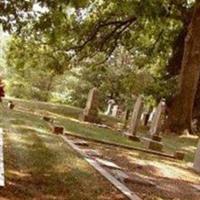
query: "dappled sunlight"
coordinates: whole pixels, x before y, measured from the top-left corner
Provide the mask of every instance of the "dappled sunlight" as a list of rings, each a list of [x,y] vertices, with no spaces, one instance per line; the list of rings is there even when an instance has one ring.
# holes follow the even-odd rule
[[[35,127],[27,125],[12,125],[14,128],[21,129],[25,131],[29,131],[43,133],[47,133],[47,131],[46,131],[42,128]]]
[[[20,137],[22,136],[17,133],[11,132],[10,132],[6,135],[8,135],[9,139],[19,146],[23,144],[30,146],[33,145],[33,141],[25,139],[26,138]]]
[[[194,153],[196,151],[197,147],[193,146],[185,146],[181,148],[183,149],[182,150],[186,151],[190,153]]]
[[[26,178],[31,177],[31,174],[29,173],[23,172],[21,169],[20,171],[14,170],[8,170],[7,173],[12,174],[10,175],[16,176],[20,178]]]
[[[166,160],[166,162],[159,161],[143,160],[136,158],[128,158],[139,165],[144,166],[142,167],[147,167],[151,166],[156,169],[160,173],[156,174],[156,173],[152,175],[159,176],[166,177],[166,178],[179,179],[187,181],[191,181],[192,180],[195,182],[199,182],[200,180],[200,176],[198,176],[194,173],[190,172],[187,168],[183,169],[182,167],[177,165],[178,166],[173,166],[172,163],[174,163],[169,161],[168,164]],[[185,166],[185,163],[181,165]]]
[[[179,138],[184,139],[198,140],[199,137],[197,135],[193,135],[189,134],[187,135],[183,135],[179,136]]]

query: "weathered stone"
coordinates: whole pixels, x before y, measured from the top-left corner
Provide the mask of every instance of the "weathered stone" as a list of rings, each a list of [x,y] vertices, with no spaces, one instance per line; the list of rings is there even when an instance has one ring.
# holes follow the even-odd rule
[[[166,100],[162,99],[159,104],[154,115],[151,126],[149,133],[150,131],[150,135],[159,135],[162,127],[165,113],[165,101]]]
[[[191,184],[192,187],[196,189],[196,190],[200,192],[200,185],[195,184]]]
[[[13,108],[14,110],[15,105],[12,101],[8,101],[8,108],[12,110]]]
[[[163,137],[156,135],[154,135],[150,138],[155,141],[161,142],[162,138]]]
[[[118,112],[118,108],[119,106],[118,105],[114,105],[112,109],[112,114],[110,114],[114,117],[116,117]]]
[[[174,154],[174,156],[176,159],[183,160],[185,155],[185,153],[181,151],[176,151]]]
[[[88,156],[97,157],[102,157],[103,156],[102,153],[101,154],[98,150],[88,149],[84,149],[84,151],[83,149],[84,153],[88,155]]]
[[[193,167],[195,171],[200,173],[200,139],[199,141],[195,155]]]
[[[157,151],[162,151],[163,147],[163,143],[161,142],[156,141],[148,138],[144,138],[143,137],[146,148]]]
[[[134,141],[139,142],[140,140],[140,138],[138,136],[134,135],[127,134],[126,136],[131,140]]]
[[[117,169],[113,170],[112,171],[112,172],[117,179],[122,182],[126,183],[130,183],[143,185],[148,186],[154,186],[155,188],[156,184],[151,181],[145,179],[138,176],[129,175],[124,172],[120,170],[115,170]]]
[[[52,121],[51,120],[51,118],[46,116],[43,116],[43,120],[47,121],[48,122]]]
[[[60,126],[54,126],[53,129],[53,133],[58,134],[63,134],[64,132],[64,127]]]
[[[99,93],[97,88],[92,88],[94,89],[91,89],[89,93],[88,98],[85,109],[84,109],[82,118],[83,120],[84,121],[96,123],[99,123],[101,121],[98,115],[99,103],[98,96],[99,96],[98,92]]]
[[[89,146],[88,142],[85,141],[85,140],[75,139],[77,140],[73,140],[73,143],[80,146]]]
[[[115,103],[115,100],[113,99],[109,99],[108,101],[108,105],[107,109],[105,113],[105,115],[110,115],[112,112],[113,107]]]
[[[96,158],[96,161],[100,164],[106,167],[116,169],[121,169],[121,167],[110,161],[98,158]]]
[[[143,106],[143,101],[142,96],[139,96],[137,99],[136,103],[135,103],[132,115],[130,125],[130,129],[129,127],[128,133],[130,133],[130,135],[135,136],[136,136],[138,125],[139,127],[139,124],[142,112]],[[133,138],[135,138],[134,136]]]

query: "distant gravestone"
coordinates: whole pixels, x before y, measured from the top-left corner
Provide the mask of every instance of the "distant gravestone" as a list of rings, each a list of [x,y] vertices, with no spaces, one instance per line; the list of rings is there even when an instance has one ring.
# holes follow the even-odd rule
[[[53,133],[56,134],[63,134],[64,132],[64,127],[58,125],[54,125],[53,128]]]
[[[87,101],[86,106],[83,112],[83,121],[91,122],[95,123],[99,123],[100,121],[100,119],[98,115],[99,103],[99,93],[97,88],[94,88],[90,90]]]
[[[152,109],[151,106],[147,111],[143,113],[142,122],[143,127],[144,126],[148,126],[149,120],[150,122],[150,117]]]
[[[160,136],[161,129],[163,125],[165,114],[165,101],[166,100],[162,99],[159,104],[154,114],[151,125],[149,133],[150,133],[151,137],[151,139],[146,138],[145,140],[144,140],[148,149],[150,149],[158,151],[162,151],[163,145],[163,143],[161,141],[162,138]]]
[[[136,135],[138,126],[139,126],[139,124],[142,112],[143,106],[143,101],[142,96],[139,96],[137,99],[137,100],[134,106],[133,112],[131,118],[130,127],[128,131],[129,135],[130,134],[129,138],[130,136],[130,139],[137,141],[139,141],[139,139]]]
[[[112,113],[113,105],[115,104],[115,100],[113,99],[109,99],[108,104],[108,105],[107,109],[105,113],[106,115],[110,115]]]
[[[193,166],[194,170],[200,173],[200,139],[198,145],[196,152],[194,160],[194,162]]]
[[[118,109],[119,106],[118,105],[114,105],[112,109],[112,115],[113,117],[117,117]]]
[[[8,103],[8,108],[12,110],[12,108],[13,110],[15,106],[13,102],[9,100]]]

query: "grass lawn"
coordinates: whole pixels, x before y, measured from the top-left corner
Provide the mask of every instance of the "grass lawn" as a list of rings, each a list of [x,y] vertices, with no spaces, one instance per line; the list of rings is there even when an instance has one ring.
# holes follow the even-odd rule
[[[41,119],[40,115],[48,115],[64,126],[66,130],[77,134],[95,139],[101,140],[138,147],[143,147],[142,143],[137,143],[129,140],[121,135],[115,129],[101,128],[96,125],[83,122],[79,120],[79,116],[82,111],[81,109],[67,106],[37,102],[32,102],[21,100],[15,100],[16,105],[15,109],[11,111],[3,112],[3,119],[1,120],[6,131],[4,138],[5,144],[4,148],[5,156],[6,180],[6,187],[0,190],[0,197],[7,199],[51,199],[90,200],[124,199],[123,196],[97,173],[58,136],[52,134],[48,123]],[[174,195],[165,188],[165,184],[171,184],[178,191],[177,184],[184,188],[184,193],[182,196],[190,194],[190,188],[187,182],[196,183],[199,181],[199,177],[187,168],[187,162],[192,162],[197,143],[197,137],[192,136],[188,137],[184,136],[164,135],[163,139],[165,146],[165,151],[172,152],[178,149],[182,149],[187,153],[185,161],[181,161],[171,160],[141,152],[124,150],[94,143],[94,149],[97,148],[109,159],[114,161],[135,176],[144,174],[158,182],[162,180],[163,189],[153,191],[152,189],[142,188],[135,185],[130,187],[140,196],[149,200],[150,196],[146,195],[150,193],[155,197],[161,197],[171,199],[168,195]],[[117,124],[119,120],[107,117],[109,122]],[[144,136],[146,131],[141,129],[139,135]],[[179,197],[180,191],[175,196]]]
[[[18,108],[19,107],[29,109],[31,112],[36,110],[39,112],[49,112],[46,114],[56,119],[59,123],[63,125],[67,131],[73,132],[77,134],[100,140],[105,140],[105,141],[128,145],[136,147],[144,147],[142,143],[133,142],[126,138],[122,136],[119,132],[114,129],[101,128],[95,125],[89,124],[90,123],[85,123],[79,120],[79,117],[82,111],[82,109],[74,107],[63,105],[55,104],[51,104],[40,102],[29,101],[21,100],[14,100]],[[164,135],[163,138],[164,147],[164,151],[172,153],[178,150],[183,150],[186,154],[186,161],[192,163],[198,140],[198,137],[191,136],[189,137],[181,137],[174,135]],[[103,119],[105,120],[114,127],[120,120],[102,115]],[[141,128],[139,136],[146,136],[147,134]]]
[[[32,115],[28,113],[23,113],[16,111],[11,111],[7,112],[4,112],[3,125],[6,130],[4,137],[4,148],[5,166],[6,186],[0,189],[0,199],[26,200],[30,199],[43,200],[47,199],[74,200],[95,200],[118,199],[125,199],[122,195],[105,180],[95,171],[79,156],[58,136],[52,134],[49,130],[49,128],[46,123],[37,116]]]

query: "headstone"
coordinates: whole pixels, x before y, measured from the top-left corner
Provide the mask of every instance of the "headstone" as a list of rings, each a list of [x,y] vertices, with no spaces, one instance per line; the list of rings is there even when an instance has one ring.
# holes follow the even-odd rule
[[[160,135],[161,129],[163,125],[165,114],[165,101],[166,100],[162,99],[159,104],[154,114],[151,125],[149,133],[150,133],[151,137],[151,139],[146,139],[145,142],[147,148],[150,149],[158,151],[162,151],[163,145],[163,143],[161,141],[162,139]]]
[[[149,118],[149,122],[152,122],[157,108],[155,107],[154,107],[150,114]]]
[[[114,105],[112,109],[112,116],[115,117],[117,116],[118,110],[118,105]]]
[[[130,127],[128,131],[128,134],[130,134],[130,139],[134,140],[135,141],[140,141],[138,137],[136,136],[137,130],[140,120],[142,112],[143,106],[143,101],[142,96],[139,96],[137,99],[137,100],[134,106],[133,112],[131,118]]]
[[[154,115],[151,126],[150,131],[150,135],[159,135],[161,130],[161,128],[163,124],[163,120],[165,112],[165,101],[166,100],[162,99],[159,104]]]
[[[107,109],[105,113],[106,115],[110,115],[112,112],[113,105],[115,104],[115,100],[113,99],[109,99],[108,101],[108,105]]]
[[[8,107],[10,110],[14,109],[15,106],[13,102],[12,101],[8,101]]]
[[[83,121],[91,122],[95,123],[99,123],[100,121],[100,119],[98,115],[99,103],[99,99],[98,101],[99,95],[99,93],[97,88],[94,88],[90,90],[87,101],[86,106],[83,112]]]
[[[51,118],[46,116],[43,116],[43,120],[49,122],[51,121]]]
[[[149,108],[148,111],[147,111],[143,113],[142,124],[143,126],[147,126],[149,121],[150,121],[150,117],[152,109],[153,108]]]
[[[174,157],[179,160],[183,160],[185,155],[185,153],[181,151],[177,151],[174,153]]]
[[[199,141],[196,152],[195,156],[194,161],[193,167],[195,171],[200,173],[200,139]]]
[[[58,134],[63,134],[64,132],[64,127],[60,126],[56,126],[56,124],[53,128],[53,133]]]

